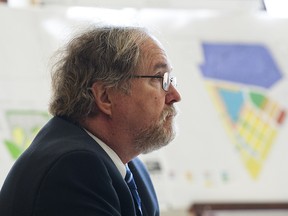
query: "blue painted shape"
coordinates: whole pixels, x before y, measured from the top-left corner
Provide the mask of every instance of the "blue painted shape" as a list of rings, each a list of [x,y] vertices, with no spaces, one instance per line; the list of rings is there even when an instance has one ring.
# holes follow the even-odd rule
[[[225,106],[227,112],[233,122],[235,123],[238,121],[241,110],[243,106],[244,100],[243,92],[239,91],[235,91],[226,89],[219,89],[219,94]]]
[[[282,74],[272,57],[268,49],[264,45],[260,44],[247,44],[213,43],[202,43],[203,47],[205,60],[204,64],[200,66],[203,76],[209,78],[217,79],[239,83],[248,85],[261,86],[259,87],[269,88],[278,81],[282,78]]]

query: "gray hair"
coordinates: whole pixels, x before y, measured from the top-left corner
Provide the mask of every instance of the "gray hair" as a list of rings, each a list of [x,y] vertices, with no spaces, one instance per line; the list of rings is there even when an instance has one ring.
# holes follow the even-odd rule
[[[136,27],[118,27],[112,26],[98,27],[94,27],[75,37],[67,44],[65,48],[58,53],[59,58],[53,68],[52,77],[52,95],[49,108],[51,114],[57,116],[65,116],[76,122],[86,117],[96,115],[98,111],[93,95],[89,89],[95,81],[100,81],[108,88],[117,88],[128,93],[130,86],[130,79],[140,59],[141,45],[151,37],[144,28]]]

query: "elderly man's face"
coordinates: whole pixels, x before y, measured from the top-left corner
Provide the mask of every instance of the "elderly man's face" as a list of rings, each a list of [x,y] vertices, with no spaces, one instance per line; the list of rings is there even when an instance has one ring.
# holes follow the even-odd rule
[[[181,100],[180,94],[171,84],[168,91],[166,93],[162,88],[162,79],[156,78],[136,78],[131,80],[131,90],[129,95],[122,95],[117,105],[118,111],[118,115],[123,117],[121,120],[127,128],[126,132],[131,135],[133,144],[138,153],[146,153],[159,148],[169,143],[174,137],[175,133],[173,125],[173,120],[176,113],[173,104]],[[136,75],[147,75],[152,76],[156,75],[161,76],[166,72],[171,70],[171,66],[168,61],[165,51],[153,40],[148,40],[142,46],[141,59],[136,71],[135,70]]]

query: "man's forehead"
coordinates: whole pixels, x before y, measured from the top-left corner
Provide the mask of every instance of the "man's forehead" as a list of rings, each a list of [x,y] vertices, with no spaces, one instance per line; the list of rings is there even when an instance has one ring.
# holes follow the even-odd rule
[[[140,59],[139,63],[140,63],[138,66],[147,68],[147,66],[149,67],[151,72],[153,71],[155,72],[159,71],[159,70],[164,72],[169,71],[171,71],[171,66],[166,53],[160,42],[151,38],[149,38],[149,39],[145,41],[146,42],[142,44],[141,49]]]

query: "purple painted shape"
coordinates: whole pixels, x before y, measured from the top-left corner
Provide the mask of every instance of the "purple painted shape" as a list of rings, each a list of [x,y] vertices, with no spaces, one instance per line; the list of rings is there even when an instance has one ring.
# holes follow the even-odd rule
[[[270,88],[274,84],[282,78],[282,74],[272,57],[268,49],[264,45],[260,44],[241,44],[219,43],[203,43],[203,48],[204,52],[205,60],[204,64],[200,66],[203,76],[210,78],[224,80],[243,84],[252,85],[258,86],[266,88]]]

